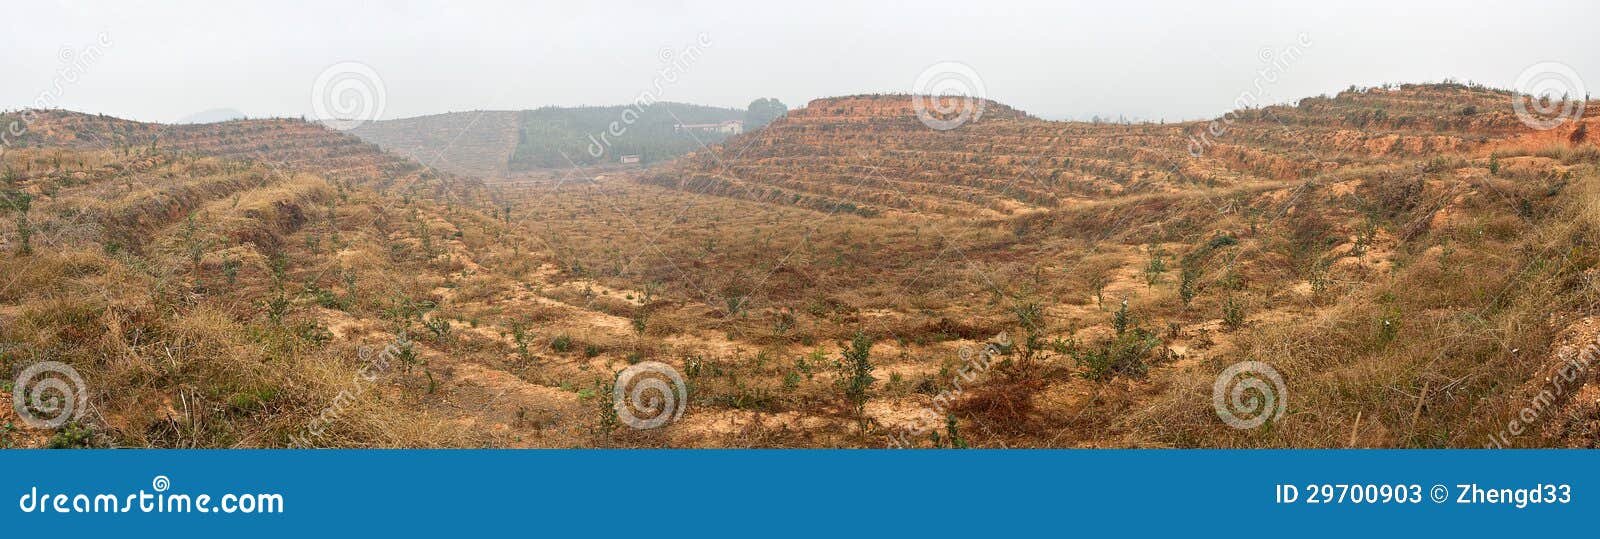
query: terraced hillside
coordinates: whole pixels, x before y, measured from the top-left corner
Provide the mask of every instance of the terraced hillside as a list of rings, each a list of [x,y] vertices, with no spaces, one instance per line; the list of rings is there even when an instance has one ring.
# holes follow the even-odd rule
[[[1399,157],[1412,157],[1474,150],[1489,139],[1508,136],[1521,126],[1508,108],[1508,94],[1458,86],[1438,88],[1416,86],[1392,90],[1349,91],[1332,98],[1308,98],[1296,106],[1236,111],[1211,124],[1094,124],[1042,121],[995,102],[986,102],[978,120],[946,132],[927,128],[917,117],[911,96],[889,95],[820,99],[764,130],[728,140],[729,153],[697,152],[674,170],[649,177],[651,183],[822,209],[841,207],[851,211],[875,212],[887,209],[992,217],[1060,208],[1079,202],[1126,196],[1245,185],[1252,182],[1295,179],[1334,166]]]
[[[110,152],[127,156],[139,152],[186,157],[214,157],[226,160],[253,161],[268,165],[280,172],[315,172],[331,180],[355,183],[380,190],[403,184],[419,188],[424,185],[437,192],[453,191],[462,194],[481,188],[483,182],[433,171],[399,155],[383,152],[376,146],[349,135],[301,120],[287,119],[246,120],[198,125],[169,125],[133,122],[100,115],[90,115],[64,111],[37,111],[22,136],[9,139],[15,147]]]
[[[945,132],[924,127],[903,95],[821,99],[762,130],[695,153],[662,170],[558,169],[523,182],[486,184],[443,173],[303,121],[263,120],[178,128],[65,113],[42,113],[3,161],[9,212],[1,222],[0,341],[6,370],[51,358],[73,366],[86,377],[91,411],[67,429],[8,429],[4,442],[16,445],[249,446],[1160,447],[1591,446],[1600,418],[1588,369],[1547,398],[1546,381],[1597,337],[1600,153],[1590,135],[1595,116],[1542,132],[1521,126],[1505,93],[1456,84],[1350,91],[1292,106],[1231,112],[1216,124],[1122,125],[1046,122],[992,102],[978,121]],[[648,361],[667,363],[685,379],[684,415],[659,429],[638,430],[619,424],[610,386],[621,369]],[[1282,376],[1284,410],[1250,429],[1229,426],[1212,400],[1218,375],[1246,360],[1270,365]],[[1540,402],[1539,421],[1513,437],[1499,433],[1532,402]]]
[[[831,340],[857,327],[895,344],[886,361],[900,382],[927,392],[898,399],[886,385],[883,406],[949,415],[988,445],[1365,446],[1484,446],[1541,391],[1538,380],[1587,344],[1594,291],[1585,283],[1594,261],[1583,246],[1594,242],[1595,145],[1588,133],[1594,117],[1539,133],[1517,121],[1506,92],[1451,84],[1353,90],[1288,106],[1232,112],[1213,124],[1101,125],[1039,121],[990,102],[981,120],[944,132],[922,126],[905,96],[865,96],[820,100],[763,131],[736,138],[639,181],[648,185],[809,210],[822,225],[739,226],[757,239],[809,234],[796,249],[765,255],[722,251],[676,242],[699,227],[640,222],[698,267],[755,267],[761,279],[725,278],[727,290],[761,289],[747,305],[826,318],[819,305],[850,305],[873,314],[820,325]],[[1245,359],[1273,364],[1288,382],[1288,410],[1271,428],[1238,430],[1221,424],[1210,395],[1219,372]],[[1024,335],[1023,360],[975,379],[951,376],[961,365],[956,352],[923,343],[996,334]],[[1566,430],[1596,417],[1588,410],[1546,419],[1546,433],[1509,442],[1522,445],[1589,444]],[[882,410],[873,420],[889,425],[938,424]],[[958,387],[962,393],[952,402],[939,392]],[[693,222],[703,202],[678,217]]]

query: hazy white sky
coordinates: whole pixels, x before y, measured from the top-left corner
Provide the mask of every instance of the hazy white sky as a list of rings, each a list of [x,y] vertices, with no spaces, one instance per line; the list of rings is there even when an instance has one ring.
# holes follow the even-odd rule
[[[474,109],[522,109],[546,105],[627,104],[661,77],[663,49],[678,55],[702,36],[710,43],[660,91],[660,99],[743,108],[754,97],[774,96],[795,108],[816,97],[875,92],[910,92],[923,69],[942,61],[964,62],[977,74],[988,97],[1045,117],[1117,116],[1166,120],[1210,118],[1230,109],[1241,93],[1262,87],[1261,101],[1279,102],[1360,85],[1460,78],[1508,88],[1529,65],[1553,60],[1570,66],[1593,88],[1600,84],[1600,34],[1593,30],[1600,2],[1330,1],[1322,2],[1084,1],[757,2],[753,1],[557,2],[228,2],[111,2],[24,0],[8,4],[0,21],[0,109],[28,108],[46,91],[60,107],[150,121],[174,121],[207,109],[233,108],[253,116],[314,116],[313,89],[324,70],[343,61],[370,65],[384,86],[383,119]]]

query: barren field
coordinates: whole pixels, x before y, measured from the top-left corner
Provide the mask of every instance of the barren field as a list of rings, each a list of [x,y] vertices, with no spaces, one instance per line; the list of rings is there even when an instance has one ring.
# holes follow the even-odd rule
[[[84,419],[55,430],[10,423],[3,443],[18,446],[285,447],[1480,447],[1489,443],[1599,331],[1600,159],[1591,115],[1542,133],[1518,122],[1506,92],[1454,83],[1366,88],[1184,124],[1103,124],[1045,121],[992,101],[978,119],[950,131],[927,128],[904,95],[819,99],[768,126],[653,167],[588,167],[499,174],[500,154],[450,153],[451,132],[395,140],[396,154],[353,136],[297,120],[248,120],[197,126],[163,126],[60,111],[38,111],[19,147],[3,154],[6,214],[0,221],[0,336],[9,373],[45,359],[73,366],[89,391]],[[1586,369],[1547,404],[1516,446],[1594,446],[1600,403]],[[1282,377],[1274,399],[1230,402],[1263,420],[1241,429],[1219,411],[1217,379],[1242,362],[1262,362]],[[674,401],[614,398],[619,371],[654,362],[669,365],[687,390]],[[636,429],[620,417],[666,408],[670,422]],[[505,134],[505,117],[471,128]],[[17,413],[0,406],[0,425]]]

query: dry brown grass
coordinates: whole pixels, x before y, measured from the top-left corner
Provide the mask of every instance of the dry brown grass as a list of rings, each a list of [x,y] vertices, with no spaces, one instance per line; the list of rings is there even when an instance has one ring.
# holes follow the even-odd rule
[[[1201,160],[1186,157],[1183,130],[1191,126],[1062,124],[1003,114],[961,136],[923,132],[919,123],[863,96],[793,116],[765,139],[735,138],[753,148],[722,171],[704,155],[645,176],[487,187],[437,174],[293,121],[242,122],[192,131],[150,125],[116,126],[121,146],[97,150],[62,141],[76,131],[106,129],[110,121],[66,115],[41,128],[35,147],[6,153],[7,189],[33,194],[34,254],[17,253],[20,219],[0,217],[0,337],[12,344],[2,366],[12,372],[43,358],[65,361],[88,378],[97,444],[168,447],[280,447],[336,401],[344,409],[316,444],[356,447],[508,446],[877,447],[921,417],[954,414],[966,441],[976,446],[1377,447],[1479,446],[1538,391],[1535,382],[1600,302],[1593,270],[1600,242],[1600,156],[1589,143],[1518,139],[1515,119],[1494,111],[1464,117],[1459,106],[1504,97],[1475,88],[1414,87],[1349,93],[1272,110],[1293,124],[1336,128],[1286,131],[1271,118],[1251,116]],[[600,433],[605,384],[631,362],[672,364],[691,384],[687,415],[661,431]],[[1216,374],[1245,359],[1271,363],[1288,384],[1288,413],[1256,430],[1229,429],[1211,407]],[[841,391],[840,344],[860,331],[877,339],[864,436]],[[361,369],[361,346],[381,348],[404,332],[416,354],[343,400]],[[1086,358],[1116,335],[1122,300],[1127,300],[1126,330],[1150,344],[1132,363],[1099,373]],[[1562,415],[1522,445],[1576,444],[1592,411],[1563,403]],[[1005,332],[1019,347],[1002,366],[972,373],[960,352]],[[154,133],[174,142],[169,149],[144,146]],[[1390,117],[1346,113],[1385,107]],[[1340,158],[1314,163],[1306,149]]]

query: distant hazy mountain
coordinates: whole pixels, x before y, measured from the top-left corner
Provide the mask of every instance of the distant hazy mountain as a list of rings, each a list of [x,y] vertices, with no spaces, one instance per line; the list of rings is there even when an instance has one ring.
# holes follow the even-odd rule
[[[638,155],[642,164],[668,160],[723,140],[732,133],[712,126],[745,120],[745,110],[677,103],[658,103],[648,106],[549,107],[520,111],[478,111],[450,113],[405,119],[369,122],[350,131],[358,137],[441,170],[480,176],[502,176],[512,172],[618,162],[622,156]],[[680,124],[694,127],[681,129]]]
[[[353,129],[349,132],[388,151],[403,155],[427,166],[454,173],[483,177],[504,177],[507,172],[507,165],[516,147],[519,111],[468,111],[402,119],[368,122]]]

